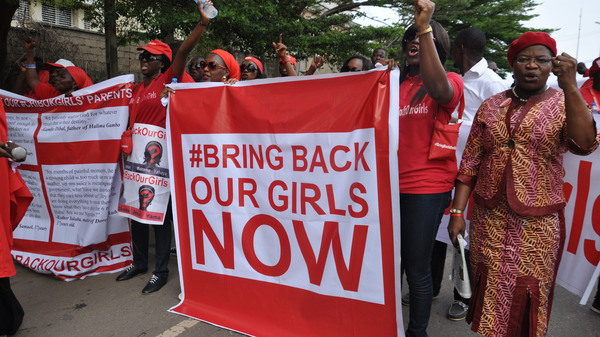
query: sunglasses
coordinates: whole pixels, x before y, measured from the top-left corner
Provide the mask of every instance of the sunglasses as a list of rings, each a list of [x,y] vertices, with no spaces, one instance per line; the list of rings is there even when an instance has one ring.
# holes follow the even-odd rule
[[[162,56],[160,55],[155,55],[147,53],[143,53],[139,55],[139,61],[146,60],[151,62],[152,61],[162,61]]]
[[[213,71],[217,69],[217,68],[224,69],[228,69],[227,67],[220,65],[213,61],[209,62],[202,61],[201,60],[200,65],[202,68],[208,67],[209,70]]]
[[[362,68],[354,67],[353,68],[349,68],[349,71],[352,72],[359,72],[363,70]]]
[[[251,73],[256,72],[258,69],[255,65],[249,64],[250,65],[242,64],[240,67],[241,72],[247,71]]]
[[[203,67],[203,64],[201,63],[197,63],[195,64],[190,64],[189,67],[190,70],[195,69],[201,69],[205,66],[205,63]]]

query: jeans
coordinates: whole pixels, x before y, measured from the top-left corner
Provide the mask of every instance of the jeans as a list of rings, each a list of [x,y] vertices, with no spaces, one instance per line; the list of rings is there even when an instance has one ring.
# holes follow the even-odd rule
[[[405,336],[412,337],[428,336],[426,331],[430,315],[433,290],[431,271],[431,257],[435,239],[444,211],[450,205],[451,191],[443,193],[429,194],[400,194],[401,238],[401,259],[402,267],[406,274],[410,297],[410,311],[408,328]]]
[[[155,236],[155,253],[156,259],[155,268],[153,272],[157,276],[166,278],[169,272],[168,267],[170,252],[172,232],[172,224],[173,220],[172,215],[171,204],[170,201],[165,214],[165,219],[162,225],[150,225],[131,220],[131,234],[133,253],[133,264],[137,269],[144,270],[148,270],[148,257],[149,235],[150,226],[153,228]]]

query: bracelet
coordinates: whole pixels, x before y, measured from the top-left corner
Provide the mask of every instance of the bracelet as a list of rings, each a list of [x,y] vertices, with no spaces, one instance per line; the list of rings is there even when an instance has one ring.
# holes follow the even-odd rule
[[[450,209],[449,213],[454,214],[464,214],[464,210],[460,210],[453,208],[451,209]]]
[[[281,64],[285,64],[290,62],[289,58],[288,60],[282,61]]]
[[[416,36],[419,36],[432,32],[432,28],[430,25],[429,27],[425,29],[422,31],[416,33]]]
[[[464,217],[464,214],[460,213],[451,213],[450,216],[453,217]]]
[[[199,24],[202,26],[207,27],[210,21],[206,23],[203,23],[200,19]]]
[[[37,69],[37,67],[35,66],[26,65],[25,68],[28,69]]]

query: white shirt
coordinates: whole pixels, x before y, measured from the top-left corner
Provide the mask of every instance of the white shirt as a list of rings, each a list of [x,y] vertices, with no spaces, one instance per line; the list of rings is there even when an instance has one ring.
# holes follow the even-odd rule
[[[473,121],[475,115],[483,101],[493,95],[506,90],[508,87],[502,78],[492,70],[488,68],[486,59],[484,57],[463,75],[464,89],[465,107],[462,119],[466,121]],[[458,116],[457,110],[453,114],[454,118]]]

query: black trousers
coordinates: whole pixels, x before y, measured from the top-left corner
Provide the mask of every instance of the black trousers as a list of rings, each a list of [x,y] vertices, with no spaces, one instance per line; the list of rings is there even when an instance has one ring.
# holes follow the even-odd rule
[[[9,335],[15,334],[21,325],[24,315],[23,309],[12,291],[9,278],[5,277],[6,278],[0,278],[0,335],[8,334]]]
[[[156,260],[154,272],[152,273],[160,277],[167,277],[169,272],[168,267],[172,235],[172,230],[173,220],[170,201],[165,215],[165,219],[162,225],[150,225],[131,220],[131,234],[134,264],[135,268],[144,270],[148,269],[149,233],[151,227],[153,227],[155,239],[155,252]]]

